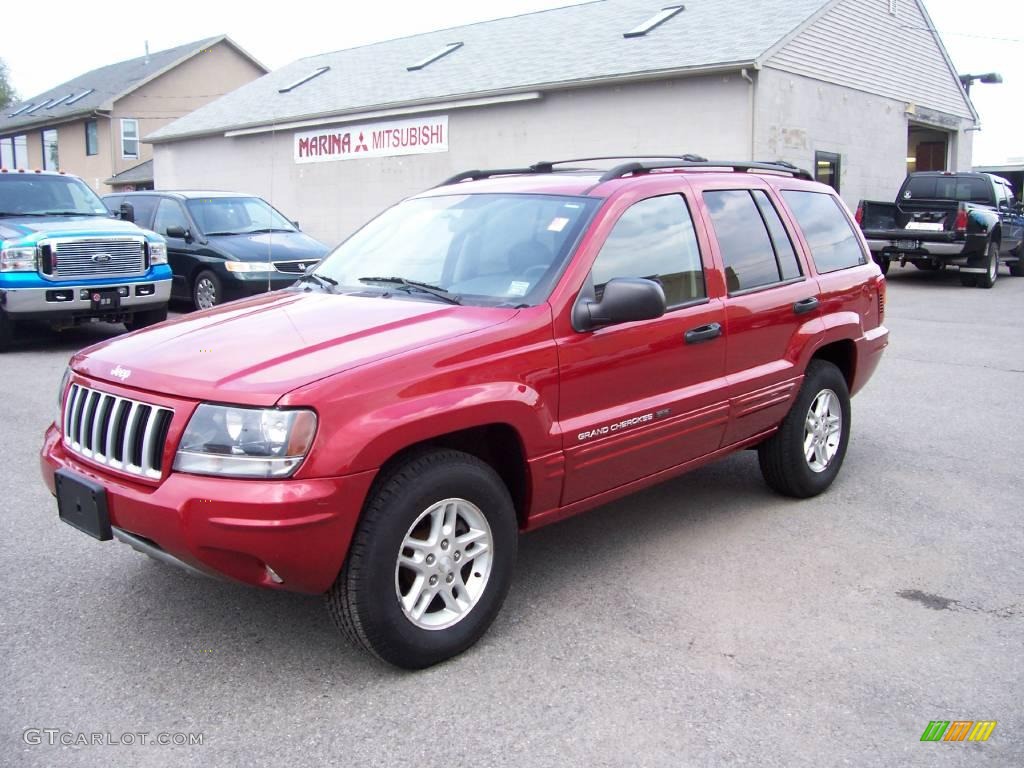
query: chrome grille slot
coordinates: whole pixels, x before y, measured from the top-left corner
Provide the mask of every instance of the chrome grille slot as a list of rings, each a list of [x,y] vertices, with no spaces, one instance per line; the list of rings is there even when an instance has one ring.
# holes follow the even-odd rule
[[[143,238],[133,237],[64,240],[58,239],[48,241],[46,245],[51,249],[52,271],[48,274],[54,278],[87,277],[132,276],[144,274],[146,270],[145,243]]]
[[[74,384],[70,388],[63,407],[63,442],[68,449],[83,457],[118,470],[157,480],[162,476],[164,448],[173,413],[171,409],[121,397]]]
[[[301,275],[305,273],[307,269],[319,263],[319,259],[311,259],[300,261],[284,261],[272,262],[277,271],[288,274]]]

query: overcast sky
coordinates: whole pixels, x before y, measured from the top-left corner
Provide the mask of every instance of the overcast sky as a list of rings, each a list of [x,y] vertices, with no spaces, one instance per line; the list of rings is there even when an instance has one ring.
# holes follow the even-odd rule
[[[571,0],[396,0],[374,3],[322,2],[318,0],[290,3],[177,0],[172,3],[103,4],[50,0],[42,13],[29,3],[12,2],[3,13],[3,38],[0,55],[9,65],[12,83],[24,99],[96,67],[143,54],[145,40],[154,51],[225,33],[272,70],[301,57],[353,46],[488,19],[574,4]],[[984,126],[974,141],[974,163],[996,163],[1024,155],[1024,3],[1019,0],[924,0],[959,72],[999,71],[1005,78],[1004,85],[973,85],[972,94]],[[661,0],[652,0],[651,8],[661,8]]]

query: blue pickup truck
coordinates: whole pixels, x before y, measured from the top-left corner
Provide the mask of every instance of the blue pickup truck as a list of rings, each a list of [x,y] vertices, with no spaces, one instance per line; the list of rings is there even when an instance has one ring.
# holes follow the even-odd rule
[[[11,346],[18,320],[45,321],[57,329],[93,320],[124,323],[131,331],[166,320],[172,274],[167,262],[166,244],[163,237],[112,216],[98,196],[79,178],[58,172],[0,170],[0,352]]]

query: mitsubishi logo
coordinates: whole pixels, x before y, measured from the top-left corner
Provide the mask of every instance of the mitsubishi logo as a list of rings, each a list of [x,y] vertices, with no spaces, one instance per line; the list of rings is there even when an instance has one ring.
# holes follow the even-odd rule
[[[107,253],[96,253],[91,256],[91,261],[95,263],[105,263],[111,261],[111,254]]]
[[[111,369],[110,374],[115,377],[119,379],[123,382],[132,374],[131,370],[123,368],[118,364],[114,369]]]

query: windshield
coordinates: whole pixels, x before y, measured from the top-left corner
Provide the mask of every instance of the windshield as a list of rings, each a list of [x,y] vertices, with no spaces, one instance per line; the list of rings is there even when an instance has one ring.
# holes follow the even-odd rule
[[[259,197],[215,197],[189,199],[186,206],[203,234],[209,235],[224,234],[243,234],[276,230],[292,232],[297,231],[294,225],[275,209]]]
[[[0,174],[0,215],[80,215],[109,217],[109,211],[97,195],[81,180],[73,177],[44,174],[9,174]]]
[[[467,303],[517,306],[534,304],[545,300],[571,249],[599,202],[592,198],[517,194],[479,194],[432,197],[408,200],[388,210],[344,242],[320,264],[315,272],[334,280],[340,287],[391,293],[395,286],[372,281],[368,278],[401,278],[442,289]],[[422,293],[409,293],[414,298],[431,300]]]

